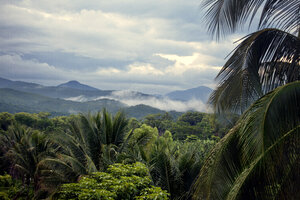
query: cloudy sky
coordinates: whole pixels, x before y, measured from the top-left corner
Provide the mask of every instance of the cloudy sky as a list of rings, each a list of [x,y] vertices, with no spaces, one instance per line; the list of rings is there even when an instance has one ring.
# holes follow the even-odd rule
[[[232,43],[243,34],[228,35],[224,40],[217,42],[206,32],[203,16],[200,6],[201,0],[72,0],[0,0],[0,77],[16,80],[20,80],[38,83],[46,85],[56,85],[71,80],[77,80],[83,83],[102,89],[126,89],[150,93],[162,94],[174,90],[191,88],[203,85],[214,87],[214,78],[224,63],[224,58],[236,45]]]

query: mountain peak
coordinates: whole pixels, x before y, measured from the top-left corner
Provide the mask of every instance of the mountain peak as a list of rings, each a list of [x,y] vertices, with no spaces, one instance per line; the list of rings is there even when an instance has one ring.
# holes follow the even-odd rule
[[[84,84],[82,84],[79,82],[75,80],[70,80],[72,81],[69,81],[65,83],[59,85],[56,87],[70,88],[82,90],[94,91],[98,91],[98,89],[92,87]]]
[[[64,84],[81,84],[81,83],[75,80],[70,80],[72,81],[68,81],[67,83]]]

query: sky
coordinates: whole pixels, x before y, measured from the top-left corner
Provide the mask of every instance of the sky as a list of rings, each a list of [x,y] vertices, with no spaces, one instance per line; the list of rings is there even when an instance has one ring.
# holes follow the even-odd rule
[[[193,88],[203,85],[213,88],[215,85],[214,78],[225,62],[225,58],[235,46],[234,42],[241,37],[242,33],[230,35],[218,42],[207,32],[204,19],[204,13],[201,7],[201,0],[71,0],[0,0],[0,77],[16,80],[38,83],[45,85],[56,85],[73,80],[104,90],[130,90],[153,94],[164,94],[171,91]]]

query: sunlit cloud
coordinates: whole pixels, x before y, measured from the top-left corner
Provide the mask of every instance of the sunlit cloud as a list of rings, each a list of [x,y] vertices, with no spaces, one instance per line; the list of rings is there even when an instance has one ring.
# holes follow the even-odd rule
[[[4,78],[25,79],[30,80],[30,73],[35,81],[39,75],[39,83],[46,84],[53,83],[57,84],[70,80],[78,80],[102,89],[132,89],[144,92],[157,93],[165,93],[175,89],[185,89],[201,85],[214,86],[213,79],[216,75],[225,61],[225,57],[235,45],[234,41],[239,35],[232,36],[223,41],[217,42],[210,39],[201,23],[202,17],[198,0],[150,1],[142,0],[137,2],[133,0],[123,1],[119,0],[103,1],[73,1],[69,0],[63,1],[30,0],[16,1],[4,1],[0,9],[0,50],[1,74]]]

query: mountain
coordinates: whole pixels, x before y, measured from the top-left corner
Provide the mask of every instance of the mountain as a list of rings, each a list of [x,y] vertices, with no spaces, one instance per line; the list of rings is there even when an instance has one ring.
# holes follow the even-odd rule
[[[81,83],[75,80],[64,83],[57,86],[45,86],[38,84],[19,81],[13,81],[6,79],[0,77],[0,88],[8,88],[24,92],[27,92],[44,96],[54,98],[58,98],[62,99],[82,102],[85,101],[91,101],[104,98],[112,98],[117,100],[121,98],[130,99],[138,99],[152,97],[152,95],[145,94],[139,92],[127,91],[101,90]]]
[[[104,100],[113,102],[117,102],[124,105],[136,106],[138,107],[127,110],[132,114],[134,113],[130,110],[136,110],[143,108],[144,110],[138,113],[147,113],[151,112],[158,113],[152,108],[169,111],[173,110],[180,111],[192,110],[201,111],[206,111],[206,107],[202,103],[207,101],[208,97],[212,90],[210,88],[202,86],[186,90],[172,92],[164,96],[153,95],[127,90],[101,90],[78,82],[73,80],[56,86],[44,86],[39,84],[8,80],[9,79],[0,78],[0,88],[8,88],[13,90],[32,94],[50,98],[49,102],[51,102],[50,107],[41,103],[35,106],[39,106],[41,107],[36,107],[25,105],[14,104],[15,108],[11,108],[10,102],[0,102],[2,108],[9,107],[9,110],[15,110],[20,107],[25,108],[31,112],[37,111],[60,112],[67,113],[71,110],[83,112],[96,109],[98,104],[104,105]],[[53,99],[60,100],[66,100],[62,102],[57,102],[59,108],[53,108],[54,104]],[[116,105],[114,109],[114,103],[111,103],[111,110],[116,110],[125,106]],[[66,108],[59,106],[61,104],[66,105]],[[84,104],[75,104],[77,103],[86,103]],[[31,99],[27,95],[26,98]],[[149,110],[146,106],[150,106]],[[44,111],[42,108],[48,109]],[[144,104],[139,107],[140,104]]]
[[[69,81],[69,82],[58,85],[57,87],[66,88],[71,88],[80,90],[91,91],[98,91],[100,90],[93,87],[83,84],[82,84],[77,81],[73,80],[74,81]]]
[[[142,104],[139,104],[139,105],[128,107],[125,112],[130,116],[132,116],[138,119],[140,119],[147,115],[152,114],[164,113],[166,112],[156,108],[154,108],[150,106]]]
[[[27,90],[25,89],[40,88],[45,87],[41,85],[40,84],[24,82],[22,81],[13,81],[6,79],[0,77],[0,88],[14,88],[22,90],[21,89]]]
[[[58,86],[44,86],[39,84],[23,82],[21,81],[12,81],[7,79],[1,78],[0,79],[0,88],[8,88],[24,92],[27,92],[37,94],[48,97],[55,98],[59,98],[63,99],[72,97],[76,97],[82,95],[88,97],[95,98],[101,96],[106,96],[111,94],[112,90],[100,90],[80,83],[76,81],[72,81],[62,84]]]
[[[186,101],[188,101],[194,99],[200,100],[205,103],[206,103],[209,97],[209,96],[213,90],[211,88],[204,86],[198,86],[200,87],[184,90],[179,90],[168,93],[166,96],[173,100]]]
[[[52,114],[52,116],[63,115],[67,115],[71,114],[93,112],[99,111],[105,108],[111,113],[115,113],[120,110],[122,110],[130,117],[134,117],[139,119],[149,114],[164,113],[165,111],[154,108],[149,106],[143,105],[139,105],[130,107],[118,101],[107,99],[95,100],[97,101],[78,102],[70,101],[56,98],[52,98],[26,92],[19,91],[7,88],[0,88],[0,112],[8,112],[12,113],[23,112],[35,113],[42,112],[48,112]]]
[[[117,101],[105,99],[100,100],[91,102],[85,102],[85,103],[69,101],[61,99],[55,98],[46,97],[41,95],[25,92],[15,90],[7,88],[2,88],[0,91],[0,103],[7,106],[5,110],[2,105],[2,109],[0,112],[13,112],[10,110],[12,107],[16,107],[20,108],[16,112],[41,112],[60,113],[65,115],[74,113],[83,112],[96,111],[100,110],[105,107],[112,112],[116,112],[118,110],[122,108],[127,105],[121,103]]]

